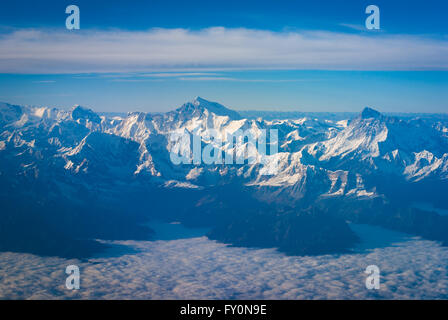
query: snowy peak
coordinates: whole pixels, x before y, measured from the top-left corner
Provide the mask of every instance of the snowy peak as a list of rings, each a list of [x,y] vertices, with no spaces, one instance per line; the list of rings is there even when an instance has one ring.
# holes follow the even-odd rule
[[[0,102],[0,125],[3,125],[17,121],[21,118],[23,111],[22,113],[22,108],[19,106],[9,104]]]
[[[386,123],[387,118],[383,116],[380,112],[370,108],[365,108],[357,118],[350,122],[350,124],[332,138],[328,140],[310,146],[309,153],[314,155],[321,161],[331,161],[345,163],[349,160],[363,161],[367,159],[371,159],[380,156],[380,144],[382,144],[387,140],[389,132]]]
[[[101,122],[101,118],[92,110],[78,105],[75,105],[73,108],[71,113],[73,120],[88,120],[94,123],[100,124],[99,123]]]
[[[370,118],[378,119],[382,117],[382,114],[379,112],[371,108],[367,107],[365,107],[363,111],[361,113],[360,117],[363,119],[372,119]]]
[[[200,187],[237,182],[259,190],[264,198],[297,201],[320,196],[329,197],[343,196],[372,197],[376,195],[372,188],[363,186],[362,181],[368,181],[371,175],[394,175],[412,182],[427,179],[439,180],[448,179],[448,140],[445,133],[446,123],[439,119],[439,127],[434,127],[434,122],[388,116],[367,107],[353,120],[352,115],[341,124],[332,118],[312,118],[265,120],[242,119],[238,113],[219,104],[198,97],[175,110],[164,114],[130,113],[126,116],[114,117],[100,116],[88,108],[76,106],[69,112],[52,108],[24,107],[0,103],[0,160],[8,160],[14,170],[7,171],[13,176],[21,174],[30,163],[38,163],[40,172],[63,170],[61,176],[71,173],[85,173],[93,179],[87,182],[109,183],[112,177],[120,181],[155,184],[176,181],[176,187],[185,187],[192,183]],[[201,138],[201,146],[220,150],[224,153],[244,154],[247,143],[243,140],[241,144],[227,143],[220,144],[210,138],[209,129],[222,133],[248,130],[257,137],[261,130],[278,129],[279,152],[262,165],[249,163],[229,165],[216,164],[174,165],[170,160],[170,151],[190,146],[190,142],[172,142],[172,132],[194,134]],[[275,175],[263,174],[272,164],[279,165]]]
[[[200,97],[197,97],[190,102],[186,103],[176,110],[181,113],[186,113],[197,114],[202,113],[206,110],[219,116],[227,116],[233,120],[238,120],[242,118],[236,111],[229,109],[222,105],[218,103],[209,101],[204,99]]]

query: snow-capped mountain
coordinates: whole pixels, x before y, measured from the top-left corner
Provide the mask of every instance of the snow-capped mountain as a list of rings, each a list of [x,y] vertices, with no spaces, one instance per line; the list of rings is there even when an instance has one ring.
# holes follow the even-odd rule
[[[444,180],[448,179],[448,139],[440,123],[436,125],[418,119],[406,120],[386,116],[370,108],[365,108],[357,118],[334,122],[326,119],[307,118],[283,120],[244,119],[237,112],[199,97],[173,111],[163,114],[130,113],[125,117],[115,117],[99,116],[91,110],[80,106],[74,106],[70,112],[51,108],[26,107],[4,104],[0,105],[0,154],[3,162],[8,162],[8,168],[15,168],[7,174],[21,175],[34,169],[37,175],[48,166],[67,175],[103,175],[104,179],[139,180],[149,183],[172,186],[206,187],[230,182],[235,179],[257,190],[263,189],[264,199],[270,201],[280,200],[279,194],[285,193],[290,200],[300,199],[312,190],[314,197],[345,196],[374,197],[378,195],[374,188],[366,189],[363,183],[363,177],[370,174],[391,174],[402,177],[411,182],[430,178]],[[278,171],[273,175],[260,175],[261,164],[225,165],[206,165],[202,163],[187,165],[175,165],[170,162],[170,152],[177,142],[170,141],[170,134],[175,131],[198,135],[204,145],[214,144],[207,134],[213,129],[223,136],[241,129],[258,137],[262,129],[278,129],[278,153],[267,157],[268,161],[277,161]],[[249,143],[233,145],[224,141],[223,146],[212,146],[226,152],[242,153]]]
[[[173,111],[162,114],[135,112],[122,116],[104,114],[100,115],[85,107],[76,106],[67,111],[54,108],[0,104],[0,197],[12,206],[25,197],[31,207],[68,203],[85,208],[87,203],[118,210],[169,212],[178,219],[186,219],[193,224],[209,223],[222,226],[245,217],[244,211],[257,215],[262,211],[274,211],[278,219],[286,212],[322,210],[349,220],[378,224],[418,234],[427,232],[408,224],[419,216],[413,211],[401,211],[411,207],[413,201],[428,202],[438,206],[448,207],[445,197],[448,190],[448,125],[446,117],[395,117],[367,108],[353,118],[341,119],[333,114],[305,114],[299,118],[247,118],[219,104],[198,97]],[[221,162],[195,161],[195,141],[199,141],[199,150],[222,155]],[[186,155],[186,163],[173,163],[172,151]],[[265,150],[256,148],[249,138],[266,139]],[[244,158],[243,163],[223,161],[229,155]],[[438,228],[445,223],[431,218],[430,228]],[[245,136],[234,139],[237,132],[244,132]],[[217,238],[228,239],[222,231]],[[185,135],[198,140],[182,140]],[[444,240],[442,231],[439,236],[430,237]],[[168,196],[176,197],[177,201],[166,200]],[[247,218],[240,226],[254,220]],[[350,241],[349,231],[342,231]],[[404,220],[399,224],[391,218]],[[262,161],[250,162],[251,157]],[[270,130],[274,130],[278,139],[273,136]],[[400,219],[393,215],[400,211]]]

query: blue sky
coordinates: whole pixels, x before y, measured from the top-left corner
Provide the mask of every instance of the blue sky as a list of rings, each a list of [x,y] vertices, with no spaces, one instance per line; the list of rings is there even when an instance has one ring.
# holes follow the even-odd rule
[[[364,25],[365,18],[364,9],[371,4],[376,4],[381,10],[381,18],[384,28],[393,33],[427,33],[445,35],[447,30],[446,14],[448,7],[447,1],[433,0],[418,1],[412,0],[322,0],[312,1],[290,0],[178,0],[154,0],[150,1],[134,0],[72,0],[68,1],[52,0],[17,0],[13,1],[1,1],[0,22],[3,26],[25,27],[64,27],[66,5],[75,4],[80,7],[82,14],[82,28],[117,28],[131,30],[145,30],[153,27],[198,29],[212,26],[243,27],[256,29],[281,30],[287,28],[331,30],[336,31],[348,31],[339,24]]]
[[[0,100],[12,103],[69,107],[74,104],[86,105],[98,111],[167,111],[198,95],[236,109],[330,111],[360,111],[365,105],[389,112],[448,112],[448,29],[446,19],[448,4],[442,1],[273,1],[76,1],[18,1],[0,2]],[[368,4],[378,5],[381,13],[381,31],[371,31],[364,29],[365,9]],[[81,30],[65,30],[65,7],[70,4],[78,4],[81,14]]]

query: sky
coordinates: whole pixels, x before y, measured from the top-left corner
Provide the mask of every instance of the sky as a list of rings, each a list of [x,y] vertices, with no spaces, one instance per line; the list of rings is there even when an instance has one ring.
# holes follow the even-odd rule
[[[446,16],[448,5],[445,1],[403,1],[399,0],[377,1],[300,1],[296,0],[246,1],[170,1],[28,1],[0,2],[0,100],[8,103],[68,107],[79,104],[101,111],[123,112],[132,111],[165,111],[174,109],[197,95],[237,110],[332,111],[358,111],[367,106],[386,112],[448,112],[448,26]],[[369,30],[365,27],[366,7],[373,3],[380,8],[380,30]],[[65,8],[73,3],[80,8],[80,30],[67,30]]]

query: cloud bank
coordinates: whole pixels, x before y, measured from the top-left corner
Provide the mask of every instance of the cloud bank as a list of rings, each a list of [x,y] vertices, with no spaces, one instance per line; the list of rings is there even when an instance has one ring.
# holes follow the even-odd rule
[[[61,299],[65,298],[98,299],[303,299],[433,299],[448,298],[448,249],[433,242],[415,239],[365,253],[308,257],[289,257],[270,249],[260,250],[228,247],[203,237],[183,240],[147,242],[116,242],[130,246],[141,252],[115,257],[92,259],[86,262],[56,258],[46,258],[28,254],[0,253],[0,299]],[[81,289],[76,292],[65,290],[65,267],[70,264],[78,264],[81,272]],[[381,271],[381,289],[377,291],[365,289],[365,268],[372,264],[378,265]]]
[[[74,31],[46,29],[20,29],[0,34],[0,73],[44,73],[48,74],[67,73],[128,72],[140,72],[160,70],[207,70],[230,69],[310,69],[333,70],[448,70],[448,41],[446,37],[437,39],[422,36],[400,35],[388,35],[384,33],[370,33],[351,34],[322,31],[287,31],[277,32],[241,28],[235,29],[220,27],[214,27],[195,31],[184,29],[152,29],[145,31],[101,30],[80,30]]]

